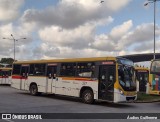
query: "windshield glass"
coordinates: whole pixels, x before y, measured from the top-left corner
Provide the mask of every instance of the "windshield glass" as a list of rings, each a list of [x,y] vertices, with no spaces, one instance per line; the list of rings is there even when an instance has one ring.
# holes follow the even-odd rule
[[[134,77],[135,76],[133,67],[132,66],[124,65],[119,65],[118,68],[118,72],[119,82],[122,87],[125,91],[135,91],[136,89],[136,85]]]
[[[120,64],[132,66],[134,66],[134,65],[133,61],[123,58],[117,58],[117,62]]]
[[[150,71],[152,75],[153,74],[160,74],[160,60],[156,60],[152,61],[152,62],[150,70],[152,71]]]

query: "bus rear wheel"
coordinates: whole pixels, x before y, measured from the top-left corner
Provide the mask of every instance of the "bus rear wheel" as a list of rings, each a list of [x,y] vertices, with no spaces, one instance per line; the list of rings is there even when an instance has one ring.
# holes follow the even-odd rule
[[[92,91],[90,90],[85,90],[82,94],[82,101],[87,104],[92,104],[94,101],[94,96]]]
[[[36,84],[34,84],[30,86],[30,94],[34,96],[37,96],[38,94],[38,89]]]

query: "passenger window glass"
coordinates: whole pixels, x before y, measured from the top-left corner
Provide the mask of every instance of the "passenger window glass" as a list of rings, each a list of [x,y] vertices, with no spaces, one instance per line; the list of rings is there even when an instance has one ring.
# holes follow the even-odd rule
[[[47,69],[47,76],[50,78],[56,78],[57,68],[58,67],[53,66],[55,67],[51,66],[48,66]]]
[[[8,71],[8,76],[11,76],[11,71],[12,70]]]
[[[30,67],[29,75],[32,76],[32,75],[37,76],[45,76],[46,72],[45,74],[46,70],[45,69],[45,64],[31,64]]]
[[[60,75],[63,76],[75,76],[76,68],[76,63],[63,63],[61,64]]]
[[[45,64],[35,64],[34,71],[34,75],[39,76],[44,76],[45,74]]]
[[[88,63],[78,63],[77,66],[77,76],[82,77],[95,77],[95,64],[91,62],[86,62]]]
[[[31,76],[34,75],[34,64],[31,64],[30,67],[29,75]]]
[[[15,74],[19,75],[20,74],[21,66],[21,65],[16,64],[14,65],[13,66],[13,73],[11,74],[15,75]]]

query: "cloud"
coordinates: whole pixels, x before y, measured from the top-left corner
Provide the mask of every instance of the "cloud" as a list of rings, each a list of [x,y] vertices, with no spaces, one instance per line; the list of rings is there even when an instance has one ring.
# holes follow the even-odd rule
[[[20,46],[16,45],[16,53],[15,58],[19,60],[23,60],[34,59],[31,55],[32,55],[32,48],[28,45],[27,45],[21,44],[23,45],[18,45]],[[12,53],[13,55],[13,50]]]
[[[31,51],[30,45],[31,46],[33,42],[34,45],[33,37],[32,39],[31,33],[32,33],[31,29],[28,29],[31,27],[21,24],[23,25],[16,26],[11,23],[6,24],[2,25],[0,27],[0,44],[1,42],[0,49],[0,57],[13,57],[14,47],[14,41],[12,37],[11,38],[11,34],[13,34],[14,38],[19,40],[15,42],[16,54],[17,57],[19,57],[19,59],[27,59],[28,55],[32,53],[28,53]],[[24,37],[28,39],[22,39],[20,38],[25,38]],[[24,54],[27,54],[25,57]],[[2,39],[5,38],[7,39]],[[23,56],[22,54],[23,52]]]
[[[32,37],[30,35],[32,31],[31,32],[29,28],[31,27],[26,27],[26,29],[24,25],[19,26],[15,26],[11,23],[8,24],[7,24],[0,26],[0,38],[1,36],[0,42],[3,42],[3,44],[8,44],[6,45],[11,44],[12,44],[11,42],[13,41],[13,37],[12,39],[11,34],[13,35],[15,39],[19,41],[19,44],[27,44],[32,42]],[[26,38],[25,40],[20,38]],[[4,41],[3,38],[6,38]]]
[[[153,23],[146,23],[136,26],[138,27],[133,28],[133,25],[132,20],[128,20],[120,25],[115,26],[109,33],[105,34],[95,35],[95,38],[93,42],[91,43],[90,44],[90,48],[96,49],[100,51],[106,51],[111,52],[113,51],[119,53],[120,51],[122,55],[123,54],[137,53],[141,52],[143,53],[150,52],[154,49],[153,48],[151,45],[153,45]],[[158,44],[160,47],[160,41],[157,40],[159,35],[160,35],[160,28],[157,24],[156,27],[156,49],[158,48]],[[128,53],[124,53],[124,51],[126,52]]]
[[[33,52],[33,56],[34,58],[38,58],[43,57],[41,58],[46,57],[57,57],[60,53],[60,52],[59,48],[56,47],[46,43],[41,43],[40,45],[34,48]]]
[[[19,10],[22,5],[23,5],[24,1],[25,0],[0,0],[0,22],[11,21],[15,19],[19,16],[20,10]]]
[[[134,44],[138,43],[142,43],[144,42],[146,43],[152,40],[153,38],[153,24],[151,23],[144,23],[146,24],[139,25],[132,31],[129,32],[121,38],[121,42],[120,44],[121,46],[125,46],[127,47]],[[158,26],[156,26],[156,35],[157,37],[160,33],[160,30]]]
[[[63,0],[56,5],[57,6],[52,6],[48,7],[45,9],[40,11],[35,9],[29,9],[25,11],[23,17],[21,18],[23,22],[27,22],[28,23],[32,22],[36,23],[40,26],[48,26],[52,25],[57,26],[68,29],[76,28],[90,21],[97,21],[100,19],[106,18],[114,12],[115,12],[121,9],[131,1],[132,0],[123,0],[119,1],[115,0],[107,0],[102,4],[99,3],[101,2],[94,0],[87,0],[89,1],[81,0]]]
[[[43,58],[54,57],[58,58],[63,57],[74,57],[100,56],[104,56],[113,54],[114,55],[118,55],[113,51],[119,51],[120,54],[125,52],[120,50],[117,44],[117,38],[124,35],[132,26],[132,21],[130,20],[115,28],[113,30],[109,35],[102,34],[100,35],[96,35],[96,31],[97,27],[101,26],[105,26],[109,24],[115,20],[110,16],[114,12],[118,11],[128,4],[132,0],[121,0],[120,2],[116,0],[107,0],[102,4],[100,4],[100,1],[90,0],[87,1],[83,0],[61,0],[57,5],[48,7],[42,10],[30,9],[26,10],[20,20],[23,26],[21,28],[25,27],[27,31],[33,33],[33,30],[38,32],[38,36],[41,41],[38,43],[31,42],[36,45],[33,49],[32,57],[37,58]],[[109,41],[113,39],[113,42]],[[107,44],[107,49],[106,47]]]
[[[118,37],[124,36],[130,29],[132,26],[132,22],[133,21],[129,20],[119,25],[111,30],[111,31],[108,35],[106,34],[95,35],[97,34],[95,32],[97,25],[95,22],[94,24],[90,22],[82,26],[80,26],[74,29],[63,29],[57,26],[53,26],[44,28],[39,31],[39,36],[41,39],[43,43],[38,47],[40,48],[36,48],[33,55],[43,57],[44,55],[46,59],[47,55],[49,57],[53,56],[54,57],[58,57],[62,56],[65,57],[88,56],[104,56],[114,54],[112,55],[124,54],[124,51],[122,47],[120,50],[118,44],[119,40],[113,40],[113,37]],[[99,22],[100,26],[103,22],[103,20]],[[114,20],[109,17],[109,19],[107,20]],[[108,21],[108,23],[112,22]],[[116,36],[116,32],[117,32],[117,36]],[[90,53],[86,52],[89,51]],[[40,53],[37,52],[40,51]],[[53,53],[50,52],[54,51],[53,52]]]
[[[131,29],[133,25],[132,20],[130,20],[125,22],[121,25],[117,26],[112,29],[109,35],[111,39],[115,40],[116,41],[117,41],[123,36]]]
[[[110,40],[108,36],[103,34],[102,34],[98,36],[97,35],[94,42],[92,43],[91,43],[90,47],[98,50],[105,51],[111,51],[115,50],[115,44],[113,40]]]
[[[117,11],[122,8],[126,6],[128,3],[132,1],[133,0],[119,0],[121,1],[113,0],[104,0],[105,2],[104,3],[106,8],[107,8],[112,11]]]
[[[89,45],[87,44],[92,40],[93,40],[92,28],[88,28],[82,27],[72,30],[68,30],[62,29],[58,27],[53,26],[51,27],[43,29],[45,30],[40,30],[39,33],[40,37],[44,42],[48,42],[52,45],[57,46],[66,46],[71,47],[77,49],[83,48]]]
[[[57,46],[71,47],[75,49],[80,49],[88,47],[88,44],[92,41],[93,41],[94,36],[95,32],[94,33],[95,29],[93,25],[92,27],[90,24],[86,24],[88,25],[77,27],[79,28],[72,29],[70,30],[61,28],[57,26],[55,26],[47,27],[39,31],[39,35],[42,41],[46,43],[47,42],[52,45]]]
[[[121,39],[121,38],[127,34],[132,27],[133,26],[132,21],[133,20],[129,20],[125,22],[120,25],[117,26],[113,28],[109,34],[102,34],[98,35],[95,37],[95,41],[89,45],[92,47],[92,48],[104,51],[119,51],[125,48],[121,46],[120,47]]]
[[[138,53],[139,52],[146,52],[150,53],[153,52],[154,46],[154,41],[152,40],[146,43],[147,42],[144,42],[140,43],[135,45],[133,49],[134,51]],[[159,53],[160,51],[159,50],[160,44],[160,40],[155,40],[156,45],[155,48],[156,52]]]
[[[153,41],[152,43],[151,41],[147,43],[145,42],[140,43],[135,45],[133,49],[136,53],[137,52],[149,51],[154,48],[152,47],[154,46],[150,46],[153,45]]]
[[[51,49],[46,49],[43,47],[51,48],[51,46],[45,44],[41,44],[41,46],[40,46],[34,50],[32,58],[33,57],[40,59],[62,58],[75,58],[90,57],[94,57],[109,56],[116,56],[124,52],[122,50],[122,52],[120,51],[119,53],[115,53],[114,51],[109,52],[107,51],[101,51],[94,49],[89,49],[91,48],[85,49],[75,49],[77,50],[70,48],[72,47],[53,47],[53,51],[52,49],[50,50]],[[52,52],[48,52],[48,50],[50,51]]]
[[[41,10],[37,9],[31,9],[25,10],[21,18],[17,18],[17,23],[13,22],[5,24],[0,24],[0,37],[10,37],[11,32],[16,38],[22,37],[26,37],[28,40],[19,40],[16,44],[16,58],[21,60],[26,59],[56,58],[88,57],[109,56],[123,55],[127,54],[145,52],[150,52],[153,50],[151,45],[153,45],[153,23],[144,23],[134,28],[134,20],[128,20],[119,25],[113,27],[109,32],[105,33],[97,34],[97,28],[103,26],[103,29],[106,30],[108,24],[114,24],[114,18],[112,18],[113,13],[117,12],[127,5],[131,0],[123,0],[119,1],[115,0],[107,0],[102,4],[97,0],[61,0],[55,6],[51,6]],[[13,40],[4,40],[0,39],[0,43],[4,45],[0,45],[1,57],[8,56],[13,56]],[[23,2],[19,2],[13,10],[15,12],[15,17],[19,17],[19,9]],[[158,25],[156,25],[156,38],[160,34],[160,30]],[[16,20],[11,15],[8,20],[6,16],[6,22],[7,21]],[[156,41],[157,48],[156,46],[157,52],[160,45],[159,41]],[[5,20],[0,20],[1,21],[5,21]],[[7,16],[10,14],[6,14]]]

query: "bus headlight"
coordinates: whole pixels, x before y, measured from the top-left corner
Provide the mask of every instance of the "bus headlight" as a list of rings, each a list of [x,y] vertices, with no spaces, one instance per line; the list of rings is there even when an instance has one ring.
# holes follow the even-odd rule
[[[119,89],[120,94],[123,95],[124,95],[123,91]]]

